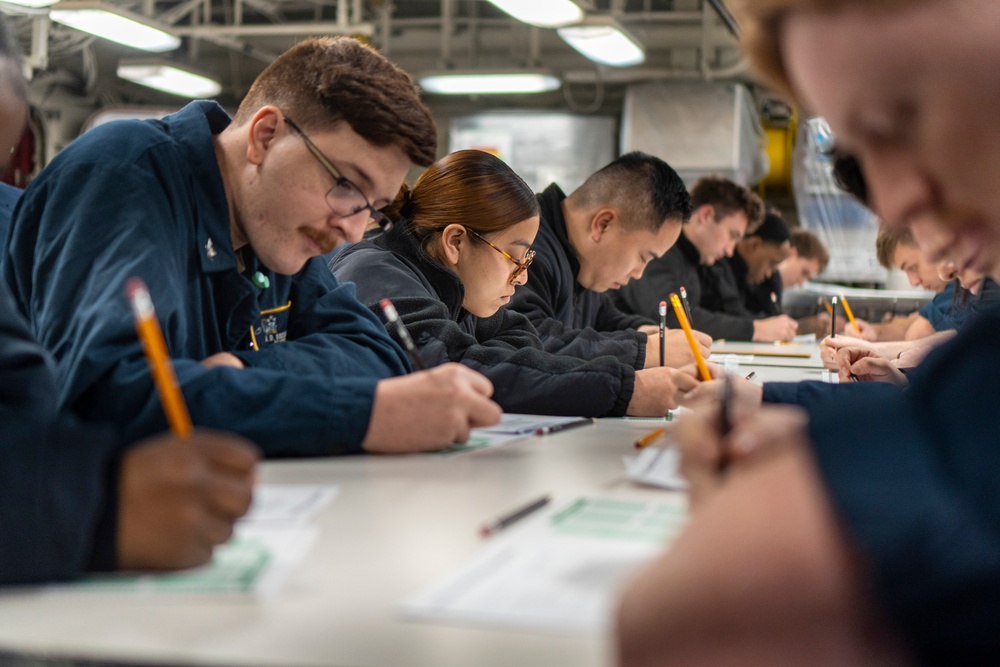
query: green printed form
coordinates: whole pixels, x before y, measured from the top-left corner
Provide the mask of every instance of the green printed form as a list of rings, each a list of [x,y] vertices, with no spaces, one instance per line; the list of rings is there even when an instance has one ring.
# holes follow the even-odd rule
[[[687,519],[687,511],[681,506],[661,503],[582,497],[551,518],[553,532],[558,534],[592,538],[664,543],[682,528]]]
[[[256,541],[235,538],[228,543],[217,548],[211,562],[204,566],[181,572],[151,575],[110,575],[88,577],[74,586],[85,591],[181,593],[246,593],[251,592],[271,561],[271,552],[267,546]]]

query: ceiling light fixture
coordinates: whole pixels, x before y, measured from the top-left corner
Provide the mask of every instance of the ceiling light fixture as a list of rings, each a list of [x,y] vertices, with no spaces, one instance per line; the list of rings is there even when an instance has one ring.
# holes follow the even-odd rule
[[[123,61],[118,64],[117,75],[121,78],[151,88],[183,97],[194,99],[199,98],[213,98],[221,92],[221,85],[216,81],[206,76],[194,72],[175,64],[150,62]]]
[[[430,93],[454,95],[540,93],[558,89],[561,85],[560,80],[551,74],[542,72],[506,72],[504,73],[446,73],[423,76],[419,82],[422,89]]]
[[[645,61],[645,53],[639,42],[626,31],[623,27],[613,20],[604,18],[589,18],[579,25],[563,27],[557,30],[559,36],[573,48],[591,61],[614,67],[622,67],[640,64]]]
[[[543,28],[551,28],[568,25],[578,22],[584,18],[584,12],[573,0],[489,0],[492,4],[519,21]]]
[[[180,46],[181,40],[155,21],[112,5],[100,2],[70,0],[58,3],[50,12],[50,17],[54,21],[78,30],[130,47],[151,52],[163,52],[176,49]]]
[[[3,0],[4,3],[20,6],[31,8],[42,8],[50,6],[59,1],[57,0]]]

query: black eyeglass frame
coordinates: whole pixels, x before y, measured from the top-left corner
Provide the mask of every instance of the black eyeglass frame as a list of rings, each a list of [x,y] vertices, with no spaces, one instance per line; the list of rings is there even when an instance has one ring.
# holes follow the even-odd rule
[[[337,215],[343,217],[350,217],[367,210],[370,222],[375,222],[383,233],[389,231],[393,224],[389,218],[375,208],[360,189],[351,181],[345,177],[334,167],[332,163],[312,141],[304,131],[289,117],[285,115],[284,120],[287,125],[302,138],[307,148],[310,152],[334,180],[334,185],[326,192],[326,201],[331,210]],[[346,213],[338,210],[334,203],[340,199],[333,192],[338,188],[354,192],[365,203],[353,207],[351,211]]]

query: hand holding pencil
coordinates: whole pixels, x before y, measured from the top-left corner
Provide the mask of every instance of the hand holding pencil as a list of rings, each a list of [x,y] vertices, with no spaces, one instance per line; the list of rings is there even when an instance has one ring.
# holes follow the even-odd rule
[[[682,328],[693,355],[703,381],[707,381],[713,379],[710,373],[696,341],[685,311],[679,298],[676,294],[670,293],[670,300],[676,316]]]

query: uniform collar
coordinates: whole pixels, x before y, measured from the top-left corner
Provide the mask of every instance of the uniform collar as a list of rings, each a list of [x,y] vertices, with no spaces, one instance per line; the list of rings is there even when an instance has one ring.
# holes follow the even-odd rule
[[[566,199],[566,195],[557,184],[551,183],[542,193],[537,196],[540,205],[542,221],[550,227],[561,245],[569,263],[575,281],[580,269],[580,264],[576,250],[571,244],[568,235],[565,217],[562,208],[562,202]]]
[[[167,125],[170,133],[187,154],[190,167],[190,180],[196,208],[194,212],[197,249],[202,271],[208,273],[236,270],[237,263],[230,236],[230,213],[213,139],[231,123],[230,117],[217,103],[210,101],[196,101],[190,103],[178,112],[162,119]]]

